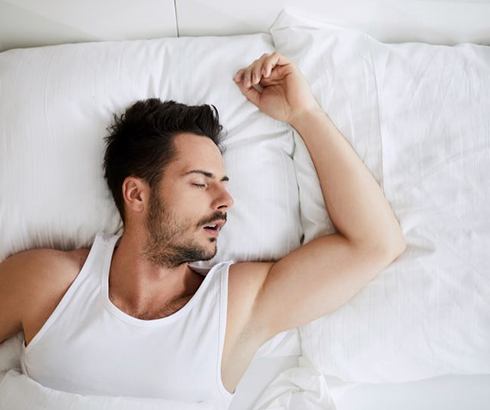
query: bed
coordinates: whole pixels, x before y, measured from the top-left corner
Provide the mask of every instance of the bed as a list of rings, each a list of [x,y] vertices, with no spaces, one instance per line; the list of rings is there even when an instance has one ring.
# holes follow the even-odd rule
[[[277,259],[319,235],[334,232],[308,152],[296,130],[261,113],[241,95],[232,80],[232,74],[262,54],[277,50],[298,64],[311,85],[313,93],[380,184],[399,221],[408,243],[407,251],[346,304],[332,314],[275,336],[261,347],[238,386],[231,410],[314,409],[473,409],[490,409],[490,274],[488,259],[490,244],[490,115],[490,3],[485,1],[305,1],[300,5],[285,1],[237,3],[195,0],[124,2],[87,3],[16,1],[0,2],[0,90],[0,186],[3,194],[0,198],[0,261],[12,253],[39,246],[67,249],[90,245],[96,231],[117,232],[121,226],[102,177],[101,158],[105,131],[112,112],[121,110],[137,98],[157,96],[189,104],[214,103],[226,132],[225,160],[236,205],[215,259],[196,266],[205,268],[224,259],[259,260]],[[212,407],[121,397],[87,397],[46,390],[17,370],[22,340],[19,334],[0,345],[0,409],[68,408],[138,409],[203,409]]]

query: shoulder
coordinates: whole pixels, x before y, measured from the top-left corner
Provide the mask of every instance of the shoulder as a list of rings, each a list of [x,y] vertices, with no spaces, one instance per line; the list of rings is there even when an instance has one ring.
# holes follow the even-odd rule
[[[6,280],[15,311],[14,315],[19,318],[24,334],[25,341],[30,341],[47,319],[75,279],[80,271],[89,253],[89,249],[82,248],[70,251],[64,251],[46,248],[41,248],[23,251],[10,256],[0,264],[0,279]]]
[[[56,274],[60,271],[67,269],[69,271],[82,267],[84,262],[88,255],[90,249],[82,248],[69,251],[64,251],[56,249],[46,248],[37,248],[19,252],[10,256],[2,262],[2,266],[14,274],[22,277],[27,276],[35,278],[38,275],[47,275]]]
[[[60,292],[64,292],[68,286],[72,283],[81,269],[89,253],[89,249],[84,248],[68,251],[46,248],[38,248],[19,252],[7,258],[1,265],[2,274],[7,275],[15,286],[19,294],[23,294],[25,298],[24,300],[29,301],[29,305],[34,305],[39,299],[56,297]]]

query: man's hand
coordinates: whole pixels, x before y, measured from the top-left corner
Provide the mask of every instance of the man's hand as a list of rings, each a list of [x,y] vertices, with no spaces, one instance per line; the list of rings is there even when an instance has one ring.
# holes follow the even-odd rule
[[[254,104],[263,112],[275,119],[290,123],[297,117],[308,111],[321,110],[321,107],[312,95],[309,85],[300,71],[295,64],[279,53],[275,52],[269,54],[264,54],[247,67],[239,70],[235,75],[234,80],[246,98]]]

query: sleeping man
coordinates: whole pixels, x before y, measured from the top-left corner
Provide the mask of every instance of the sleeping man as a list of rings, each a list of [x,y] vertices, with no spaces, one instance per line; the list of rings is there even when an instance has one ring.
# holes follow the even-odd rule
[[[217,252],[219,234],[233,205],[219,139],[221,127],[217,113],[209,105],[193,106],[155,99],[138,101],[115,120],[109,131],[104,161],[105,177],[123,222],[123,232],[117,235],[99,233],[90,249],[63,251],[52,249],[32,249],[10,256],[0,266],[0,343],[18,332],[23,332],[24,340],[21,362],[23,372],[44,386],[67,392],[95,395],[146,397],[214,403],[217,408],[227,408],[235,393],[235,389],[257,350],[268,340],[280,332],[302,325],[334,311],[346,302],[404,251],[406,245],[399,225],[379,186],[351,146],[322,110],[300,70],[284,56],[275,53],[265,54],[235,74],[233,80],[246,98],[263,112],[294,127],[305,142],[317,171],[328,213],[337,231],[310,241],[279,260],[268,262],[222,262],[214,265],[204,277],[189,266],[192,262],[210,260]]]

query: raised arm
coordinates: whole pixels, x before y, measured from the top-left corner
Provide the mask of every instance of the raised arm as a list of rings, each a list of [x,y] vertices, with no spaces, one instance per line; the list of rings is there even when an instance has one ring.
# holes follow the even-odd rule
[[[251,323],[264,328],[268,337],[281,331],[307,323],[335,310],[350,299],[382,270],[401,254],[406,247],[401,229],[382,191],[369,171],[350,144],[337,129],[313,97],[306,81],[297,67],[282,55],[274,53],[269,55],[265,54],[245,69],[239,71],[235,80],[243,94],[264,112],[279,120],[286,121],[298,131],[307,146],[318,174],[327,211],[338,232],[317,238],[293,251],[288,255],[275,263],[247,263],[237,268],[242,270],[267,272],[257,293],[251,315]],[[261,85],[256,90],[252,84]]]
[[[349,241],[359,246],[400,251],[404,246],[404,241],[400,227],[388,203],[376,181],[349,143],[339,131],[311,94],[310,88],[302,74],[296,66],[286,58],[278,53],[265,54],[247,68],[238,72],[236,78],[240,78],[239,87],[246,97],[264,112],[277,119],[287,122],[296,129],[306,144],[319,178],[327,211],[337,230]],[[252,84],[262,88],[262,93],[255,89]]]
[[[321,186],[326,207],[333,224],[340,234],[353,244],[366,248],[396,252],[402,251],[406,245],[399,225],[388,202],[384,196],[381,189],[368,169],[358,156],[350,144],[337,129],[326,113],[320,110],[315,110],[300,113],[291,119],[291,124],[300,134],[308,149],[318,175]]]

